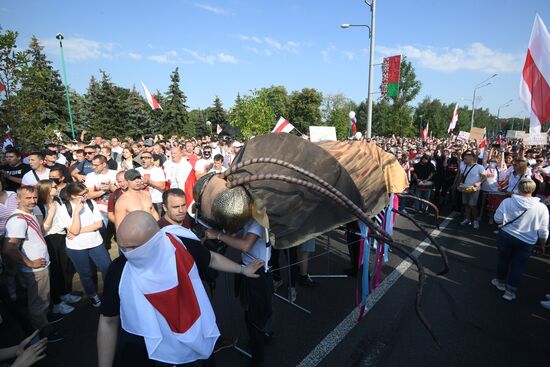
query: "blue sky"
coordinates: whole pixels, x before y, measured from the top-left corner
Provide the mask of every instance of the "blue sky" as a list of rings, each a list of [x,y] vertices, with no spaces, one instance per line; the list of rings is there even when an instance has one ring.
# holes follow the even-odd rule
[[[60,56],[55,34],[63,33],[69,83],[80,92],[85,92],[90,76],[99,74],[99,68],[110,73],[114,82],[123,87],[139,86],[141,80],[152,90],[166,91],[169,81],[169,75],[176,66],[180,67],[181,84],[191,108],[210,106],[217,94],[226,108],[232,106],[237,93],[246,94],[252,89],[283,84],[289,92],[306,87],[316,88],[324,93],[342,93],[357,102],[367,98],[369,33],[366,28],[340,29],[340,23],[370,24],[370,9],[360,0],[229,0],[85,1],[58,1],[20,0],[0,3],[0,24],[5,28],[19,31],[19,48],[25,47],[33,34],[39,37],[55,67],[60,68]],[[414,0],[378,0],[376,26],[376,62],[385,56],[401,53],[409,56],[423,85],[419,99],[428,96],[450,103],[470,104],[474,86],[497,72],[492,85],[478,90],[478,106],[488,108],[496,114],[498,106],[513,98],[512,104],[500,112],[505,117],[527,115],[517,97],[521,70],[536,11],[550,28],[550,1],[546,0]],[[375,90],[380,85],[381,69],[378,65],[375,69]]]

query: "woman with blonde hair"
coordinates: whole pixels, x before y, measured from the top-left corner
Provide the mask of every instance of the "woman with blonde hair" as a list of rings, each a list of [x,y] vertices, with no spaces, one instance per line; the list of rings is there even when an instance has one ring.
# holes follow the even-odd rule
[[[65,248],[66,232],[60,222],[57,213],[62,202],[57,196],[57,185],[52,180],[40,180],[37,184],[37,193],[38,197],[37,206],[43,219],[42,225],[48,250],[50,257],[50,294],[53,305],[53,313],[67,314],[73,311],[75,308],[68,303],[76,303],[80,301],[82,297],[70,294],[72,287],[72,279],[74,272],[66,253]]]
[[[504,200],[495,212],[494,220],[499,226],[500,230],[497,241],[498,254],[497,271],[497,277],[490,282],[500,291],[504,291],[503,298],[509,301],[517,298],[516,294],[528,259],[537,245],[544,251],[544,246],[549,233],[548,227],[549,223],[549,213],[547,207],[536,197],[531,196],[536,188],[535,182],[529,178],[520,180],[517,185],[518,193]]]

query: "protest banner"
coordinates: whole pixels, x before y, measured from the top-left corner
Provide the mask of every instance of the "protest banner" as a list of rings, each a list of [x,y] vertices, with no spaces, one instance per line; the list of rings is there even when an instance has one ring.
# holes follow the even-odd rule
[[[309,126],[310,137],[310,141],[312,142],[333,141],[337,141],[336,128],[333,126]]]
[[[545,133],[530,133],[524,140],[527,146],[528,145],[546,145],[548,142],[548,135]]]
[[[460,141],[466,142],[470,139],[469,138],[470,133],[464,131],[460,131],[458,135],[457,140]]]
[[[482,128],[472,127],[469,134],[469,140],[472,141],[476,141],[479,143],[483,140],[486,133],[486,129],[484,128]]]

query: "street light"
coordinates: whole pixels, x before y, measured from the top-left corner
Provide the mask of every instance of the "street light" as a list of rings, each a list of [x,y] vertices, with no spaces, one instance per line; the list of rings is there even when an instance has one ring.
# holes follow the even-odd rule
[[[475,104],[475,100],[476,90],[482,88],[486,86],[491,85],[491,83],[487,83],[489,80],[497,76],[498,74],[495,73],[490,77],[479,83],[474,87],[474,92],[472,102],[472,106],[471,125],[471,130],[473,127],[474,122]]]
[[[500,112],[501,108],[504,108],[509,106],[509,105],[515,100],[511,99],[510,100],[503,104],[498,107],[497,114],[497,120],[495,128],[498,126],[499,122]],[[494,136],[494,132],[493,130],[493,134]]]
[[[64,53],[62,41],[65,37],[60,33],[56,34],[56,39],[59,40],[61,55],[61,60],[64,80],[66,96],[68,108],[69,117],[71,128],[73,141],[75,138],[75,134],[72,116],[70,100],[67,78],[65,63],[64,58]]]
[[[368,89],[368,102],[366,134],[366,138],[370,139],[372,131],[372,100],[373,78],[374,59],[375,39],[375,24],[376,4],[376,0],[371,0],[370,3],[366,0],[364,0],[366,4],[370,7],[371,13],[371,26],[365,25],[356,24],[358,25],[343,23],[345,24],[341,24],[341,28],[360,27],[366,27],[369,29],[370,45],[369,70]]]

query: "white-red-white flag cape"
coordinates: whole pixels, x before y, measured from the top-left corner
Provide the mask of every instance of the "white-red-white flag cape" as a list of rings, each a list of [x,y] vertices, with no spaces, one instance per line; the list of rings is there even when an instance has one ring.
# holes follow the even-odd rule
[[[160,109],[162,110],[162,108],[156,99],[150,92],[143,82],[141,82],[147,101],[153,110]]]
[[[486,148],[489,144],[489,141],[487,135],[486,135],[483,140],[480,144],[479,146],[480,150],[479,156],[477,157],[482,158],[483,158],[485,153]]]
[[[452,118],[449,125],[448,132],[449,133],[454,130],[456,126],[456,122],[458,121],[458,104],[456,104],[455,107]]]
[[[424,129],[421,130],[421,136],[425,142],[426,141],[428,140],[429,125],[429,122],[427,122],[424,128]]]
[[[539,15],[537,13],[533,26],[521,79],[520,84],[520,97],[530,115],[530,132],[535,133],[540,133],[542,124],[550,119],[550,36],[547,29]]]
[[[272,133],[276,133],[281,132],[288,133],[294,129],[294,126],[287,120],[283,117],[280,117],[276,125],[272,131]]]

